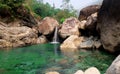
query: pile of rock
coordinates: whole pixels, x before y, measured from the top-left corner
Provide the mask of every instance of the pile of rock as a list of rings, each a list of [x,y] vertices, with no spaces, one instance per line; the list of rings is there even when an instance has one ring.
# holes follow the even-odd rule
[[[61,47],[60,45],[62,51],[66,50],[67,49],[73,49],[75,50],[80,48],[85,49],[97,48],[98,49],[101,45],[101,43],[99,39],[98,40],[99,36],[97,35],[99,35],[96,29],[97,21],[97,12],[100,7],[99,5],[95,5],[93,6],[89,6],[85,8],[82,11],[81,9],[82,13],[81,12],[80,16],[83,16],[87,19],[80,20],[80,21],[77,19],[73,17],[71,17],[65,20],[61,26],[60,30],[59,28],[59,33],[61,37],[65,39],[66,38],[67,38],[61,45]],[[85,13],[88,12],[91,11],[90,13]],[[82,32],[83,30],[84,32],[84,33]],[[89,11],[88,9],[89,7]],[[83,14],[85,15],[82,15]]]

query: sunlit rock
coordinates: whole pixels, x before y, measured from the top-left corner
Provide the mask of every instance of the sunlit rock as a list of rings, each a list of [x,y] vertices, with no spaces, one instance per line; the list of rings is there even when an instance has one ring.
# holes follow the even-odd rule
[[[63,38],[65,38],[72,35],[75,35],[79,36],[80,34],[79,29],[80,21],[76,18],[72,17],[67,19],[63,22],[64,23],[60,25],[62,25],[60,30],[59,31],[60,36]]]
[[[83,74],[85,73],[81,70],[78,70],[78,71],[73,74]]]
[[[43,36],[38,37],[37,42],[37,44],[40,44],[47,43],[47,38],[46,37],[42,35]]]
[[[52,72],[48,72],[45,74],[61,74],[59,73],[54,71]]]
[[[87,69],[84,73],[85,74],[100,74],[99,70],[95,67],[91,67]]]
[[[52,33],[54,31],[55,27],[59,25],[59,23],[57,22],[58,21],[53,18],[49,17],[45,17],[38,25],[39,34],[40,33],[44,35],[48,35]]]
[[[77,49],[82,41],[83,41],[83,37],[79,37],[76,35],[72,35],[66,39],[61,45],[60,47],[62,51],[63,48],[63,50],[66,49]]]
[[[23,26],[24,27],[7,27],[0,25],[0,48],[13,47],[18,47],[27,45],[36,44],[37,35],[31,28]]]

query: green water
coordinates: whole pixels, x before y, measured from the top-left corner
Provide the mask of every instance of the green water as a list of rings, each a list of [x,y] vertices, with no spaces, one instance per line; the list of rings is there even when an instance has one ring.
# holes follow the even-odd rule
[[[83,50],[76,53],[64,53],[64,55],[61,51],[60,53],[59,44],[53,44],[47,43],[49,44],[34,45],[26,47],[12,49],[10,50],[0,50],[0,74],[45,74],[46,72],[53,71],[57,71],[61,73],[62,74],[74,74],[77,70],[81,69],[84,70],[88,68],[93,66],[98,68],[100,70],[101,74],[104,74],[106,70],[112,62],[115,57],[116,56],[112,56],[114,55],[102,51],[94,50],[94,53],[93,51],[89,51]]]

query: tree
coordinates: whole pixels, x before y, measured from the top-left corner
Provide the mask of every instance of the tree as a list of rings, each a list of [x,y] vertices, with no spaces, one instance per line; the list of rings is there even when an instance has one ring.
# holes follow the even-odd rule
[[[62,5],[61,6],[63,10],[67,10],[69,11],[74,8],[73,7],[70,3],[70,0],[62,0]]]

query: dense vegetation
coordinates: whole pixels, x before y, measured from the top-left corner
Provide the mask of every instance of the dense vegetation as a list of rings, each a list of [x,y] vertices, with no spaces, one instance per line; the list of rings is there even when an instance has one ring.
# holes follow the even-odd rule
[[[20,6],[21,7],[25,0],[0,0],[0,15],[3,17],[9,16],[13,17],[17,15],[17,10]]]
[[[52,6],[48,3],[44,4],[42,0],[0,0],[0,16],[3,17],[11,17],[13,18],[20,17],[25,13],[21,13],[20,14],[19,9],[22,9],[20,10],[21,12],[23,8],[23,10],[25,9],[28,14],[28,12],[31,13],[36,17],[44,18],[44,17],[48,16],[56,18],[61,24],[63,22],[65,18],[67,18],[71,16],[76,16],[75,13],[75,11],[71,5],[67,5],[67,4],[66,2],[67,8],[65,5],[66,0],[63,0],[63,4],[62,7],[61,5],[62,9],[56,9],[54,5]]]

